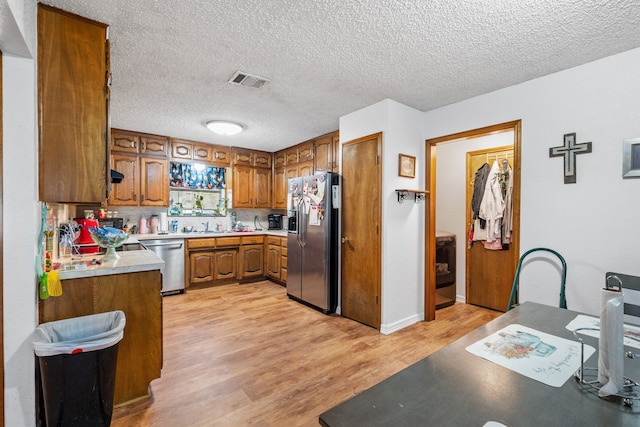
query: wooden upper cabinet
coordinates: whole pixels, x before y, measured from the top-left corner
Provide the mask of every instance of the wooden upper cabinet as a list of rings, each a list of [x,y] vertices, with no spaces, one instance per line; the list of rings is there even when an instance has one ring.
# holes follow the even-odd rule
[[[324,135],[315,139],[315,154],[314,158],[315,168],[315,173],[326,172],[338,172],[339,167],[338,163],[339,155],[338,151],[339,147],[339,137],[338,130],[329,134]]]
[[[108,199],[110,176],[108,130],[109,70],[107,25],[86,19],[42,4],[38,4],[37,19],[37,60],[39,160],[39,200],[47,202],[80,203],[100,203]]]
[[[139,180],[140,175],[139,170],[139,159],[137,155],[115,153],[111,155],[111,168],[122,173],[124,177],[120,183],[113,185],[108,201],[108,206],[138,206],[139,202],[140,185]]]
[[[140,157],[140,206],[169,206],[169,180],[168,161],[165,159],[150,157]]]
[[[286,165],[286,150],[280,150],[282,151],[275,152],[273,156],[273,162],[274,168],[278,168],[282,167]]]
[[[304,161],[306,162],[301,162],[297,165],[298,167],[298,177],[301,177],[314,175],[314,162],[312,161]]]
[[[298,146],[294,146],[285,150],[286,158],[286,166],[298,164],[299,159]]]
[[[302,162],[309,161],[314,159],[314,141],[313,140],[305,142],[298,145],[298,162]]]
[[[173,138],[171,138],[171,159],[180,162],[186,160],[193,160],[210,164],[216,166],[226,167],[230,165],[230,147],[215,145]]]
[[[331,135],[326,135],[316,139],[315,142],[315,173],[332,171],[333,167],[333,139]]]
[[[192,155],[193,147],[192,143],[172,138],[171,143],[171,159],[177,159],[192,160]]]
[[[167,157],[169,152],[169,139],[163,136],[147,135],[143,135],[141,138],[140,150],[140,154]]]
[[[259,151],[253,151],[253,167],[266,168],[271,169],[272,163],[273,154],[269,152]]]
[[[286,176],[286,168],[284,167],[274,168],[273,181],[273,185],[272,208],[277,209],[287,209],[287,204],[288,184]]]
[[[230,147],[226,146],[212,145],[211,147],[212,157],[212,161],[215,165],[224,166],[230,166],[231,160]]]
[[[197,160],[205,162],[212,162],[212,151],[211,146],[200,144],[193,144],[193,148],[192,153],[193,160]]]
[[[233,165],[253,166],[253,151],[251,150],[238,147],[232,147],[232,161]]]
[[[110,147],[112,152],[113,151],[137,154],[139,152],[140,142],[140,135],[136,133],[121,130],[117,129],[111,129],[111,142]]]
[[[145,134],[132,131],[123,130],[122,129],[111,129],[111,141],[110,148],[112,152],[130,153],[156,156],[167,157],[169,149],[169,141],[168,137],[156,135]]]
[[[258,208],[271,208],[271,201],[272,193],[271,195],[272,183],[272,174],[270,169],[255,168],[253,172],[254,185],[253,202],[253,207]]]

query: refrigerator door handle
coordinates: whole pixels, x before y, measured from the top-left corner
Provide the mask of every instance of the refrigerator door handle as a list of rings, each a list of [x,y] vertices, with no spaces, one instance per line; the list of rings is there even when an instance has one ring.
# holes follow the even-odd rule
[[[305,205],[304,196],[300,198],[298,206],[298,242],[300,246],[304,248],[306,245],[307,219],[307,216],[305,210]]]

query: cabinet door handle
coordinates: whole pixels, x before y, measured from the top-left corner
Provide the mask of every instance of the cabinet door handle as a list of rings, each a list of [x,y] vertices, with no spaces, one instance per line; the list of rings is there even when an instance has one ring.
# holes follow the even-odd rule
[[[135,141],[133,140],[131,140],[131,148],[135,148]]]
[[[349,240],[349,238],[347,237],[342,237],[341,241],[343,244],[348,242]]]

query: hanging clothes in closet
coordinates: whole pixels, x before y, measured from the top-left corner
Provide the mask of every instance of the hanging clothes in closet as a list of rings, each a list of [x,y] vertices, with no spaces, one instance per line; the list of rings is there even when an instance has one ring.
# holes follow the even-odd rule
[[[510,244],[513,214],[512,205],[513,174],[509,163],[505,158],[500,166],[499,161],[494,161],[490,169],[486,163],[478,169],[474,183],[474,189],[471,208],[474,213],[473,217],[474,221],[470,237],[470,244],[474,241],[482,241],[485,249],[496,250],[502,250],[504,245]],[[483,184],[481,179],[488,168],[489,171]]]

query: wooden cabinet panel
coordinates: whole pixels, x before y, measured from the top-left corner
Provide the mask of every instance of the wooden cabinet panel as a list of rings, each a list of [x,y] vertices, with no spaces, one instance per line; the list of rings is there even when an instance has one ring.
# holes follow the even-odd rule
[[[297,163],[292,165],[287,165],[285,169],[286,179],[288,183],[288,178],[289,179],[298,177],[298,167]],[[287,184],[287,188],[288,187],[288,184]],[[288,192],[288,188],[287,189]]]
[[[148,157],[140,157],[140,206],[169,206],[169,186],[168,163],[166,159]]]
[[[295,146],[290,148],[285,151],[286,155],[286,164],[287,166],[297,164],[299,160],[298,146]]]
[[[196,252],[194,253],[190,253],[189,257],[190,261],[190,284],[214,281],[215,276],[214,268],[215,258],[215,252]]]
[[[215,273],[214,280],[232,279],[237,278],[237,268],[238,264],[237,257],[238,249],[228,249],[228,250],[215,251]]]
[[[281,275],[281,249],[279,241],[277,245],[272,244],[268,244],[266,247],[267,251],[266,256],[266,274],[270,277],[279,280]]]
[[[314,159],[314,142],[315,141],[311,140],[298,145],[298,163],[304,162],[311,161]]]
[[[111,142],[110,147],[111,151],[131,153],[137,154],[139,150],[140,144],[140,135],[135,133],[121,130],[117,129],[111,129]]]
[[[173,139],[171,141],[171,159],[177,159],[192,160],[192,154],[193,148],[192,144],[181,140]]]
[[[339,137],[339,131],[335,131],[332,135],[333,143],[333,164],[332,171],[337,173],[339,172],[340,162],[340,151],[341,147]]]
[[[234,208],[249,208],[253,207],[253,168],[248,166],[234,166],[233,171],[233,196],[232,203]]]
[[[232,159],[233,165],[253,166],[253,154],[252,150],[242,148],[238,147],[232,147]]]
[[[122,310],[126,317],[125,335],[119,344],[114,397],[114,404],[119,404],[148,395],[149,385],[152,380],[160,377],[162,362],[162,314],[161,275],[160,270],[63,280],[64,294],[60,297],[43,300],[39,302],[40,323],[117,310]]]
[[[37,13],[37,58],[39,162],[39,200],[47,202],[82,203],[101,203],[108,199],[110,186],[108,124],[108,105],[109,91],[107,83],[109,72],[107,26],[39,3]]]
[[[273,156],[273,162],[274,168],[278,168],[283,167],[286,165],[286,151],[284,150],[280,150],[282,151],[275,152]]]
[[[273,181],[273,189],[272,208],[277,209],[287,209],[287,202],[288,186],[285,167],[281,167],[274,170]]]
[[[315,140],[315,173],[324,172],[329,172],[333,170],[333,156],[334,152],[333,143],[333,138],[331,134],[330,135],[326,135]]]
[[[255,168],[253,171],[254,178],[253,197],[253,207],[258,208],[271,208],[271,194],[272,174],[270,169],[265,169]]]
[[[139,193],[140,189],[139,176],[139,162],[138,157],[134,155],[118,154],[112,154],[111,159],[111,168],[124,174],[123,180],[118,184],[113,184],[110,196],[108,200],[108,205],[113,206],[137,206],[139,202]]]
[[[203,161],[208,163],[212,161],[212,147],[210,146],[198,144],[193,144],[192,154],[193,160]]]
[[[195,239],[186,239],[186,245],[188,249],[207,248],[216,248],[216,238],[197,238]]]
[[[246,236],[241,238],[241,244],[244,245],[248,245],[263,244],[264,242],[264,236],[262,235],[254,235],[250,236]]]
[[[162,136],[148,135],[144,135],[140,137],[140,154],[160,156],[163,157],[167,157],[169,150],[169,138]]]
[[[257,168],[268,168],[270,171],[272,164],[272,157],[273,157],[272,153],[261,151],[253,151],[252,155],[253,157],[253,166]]]
[[[263,276],[264,258],[264,247],[262,243],[258,245],[243,245],[241,248],[241,259],[242,265],[240,273],[242,278],[250,278]]]
[[[312,160],[310,161],[302,162],[297,165],[298,167],[298,176],[300,177],[309,176],[314,174],[314,165]]]
[[[241,237],[233,236],[235,237],[220,237],[216,238],[216,247],[233,246],[240,246],[241,244]]]
[[[231,162],[230,146],[225,146],[211,145],[212,155],[212,164],[219,166],[229,166]]]

